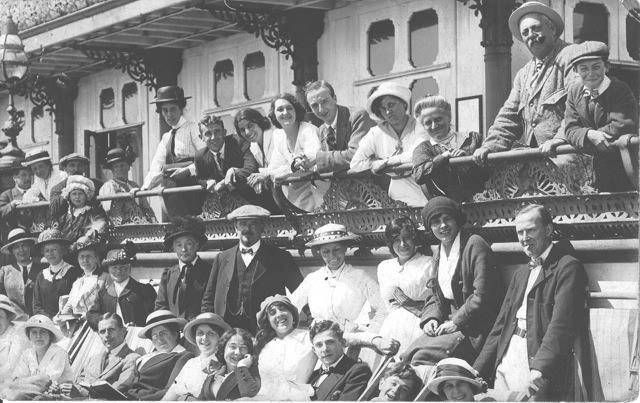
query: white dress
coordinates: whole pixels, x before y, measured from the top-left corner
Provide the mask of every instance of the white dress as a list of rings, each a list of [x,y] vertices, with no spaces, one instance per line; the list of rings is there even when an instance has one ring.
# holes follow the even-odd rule
[[[269,166],[269,172],[274,179],[278,176],[292,172],[291,165],[295,158],[303,155],[314,160],[317,152],[321,150],[321,145],[318,128],[307,122],[300,122],[297,140],[294,149],[290,150],[288,144],[286,134],[283,129],[275,129],[273,132],[273,149]],[[322,199],[328,187],[324,182],[317,182],[318,187],[314,189],[309,181],[293,183],[283,187],[283,191],[288,200],[296,206],[306,211],[311,211],[322,204]]]
[[[13,372],[25,350],[31,347],[31,344],[27,338],[24,331],[24,322],[19,324],[11,323],[5,333],[0,336],[0,384],[11,378]]]
[[[161,400],[168,401],[173,401],[182,400],[189,395],[197,398],[200,395],[204,382],[209,374],[203,369],[208,368],[211,360],[217,361],[214,354],[207,356],[198,356],[191,359],[185,364],[165,395]]]
[[[379,332],[382,336],[398,340],[401,344],[398,355],[402,354],[409,345],[423,333],[420,327],[420,317],[397,305],[392,305],[389,301],[393,298],[393,294],[396,288],[400,288],[405,295],[414,300],[425,300],[427,293],[426,285],[433,261],[432,257],[417,253],[403,265],[399,264],[397,258],[389,259],[381,262],[378,267],[378,278],[381,296],[388,310],[388,314]]]

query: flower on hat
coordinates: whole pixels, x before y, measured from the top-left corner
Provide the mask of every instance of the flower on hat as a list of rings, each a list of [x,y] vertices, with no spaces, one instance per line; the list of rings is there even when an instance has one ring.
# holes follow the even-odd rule
[[[108,252],[106,258],[102,261],[103,265],[112,265],[120,263],[133,263],[136,259],[136,254],[138,249],[134,242],[128,240],[125,244],[122,249],[113,249]]]

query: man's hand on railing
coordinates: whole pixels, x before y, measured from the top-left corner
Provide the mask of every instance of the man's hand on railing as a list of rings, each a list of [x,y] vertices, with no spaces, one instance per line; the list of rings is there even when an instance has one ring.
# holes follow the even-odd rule
[[[487,157],[490,151],[486,148],[481,147],[474,152],[473,156],[475,163],[481,166],[482,166],[486,165],[487,161]]]
[[[566,144],[566,141],[565,141],[561,139],[551,139],[543,143],[539,148],[539,149],[544,156],[547,157],[554,158],[558,155],[556,153],[556,148],[560,145]]]
[[[249,186],[255,187],[260,184],[265,183],[269,180],[270,176],[269,174],[263,173],[251,173],[247,179],[247,182]]]
[[[129,192],[131,198],[135,198],[136,193],[141,190],[145,190],[143,189],[133,187]]]
[[[171,174],[169,178],[176,181],[180,181],[188,178],[191,174],[189,168],[190,167],[185,167],[181,168],[178,168]]]
[[[443,153],[442,156],[448,159],[448,158],[452,158],[466,156],[467,154],[464,150],[457,148],[453,148],[455,149],[448,150]]]
[[[386,168],[389,164],[388,163],[388,158],[384,159],[378,160],[372,162],[370,170],[375,175],[380,175],[382,170]]]
[[[613,137],[604,132],[596,130],[591,130],[591,129],[587,131],[587,136],[589,140],[595,147],[599,152],[610,152],[616,149],[614,144],[610,143],[613,139]]]

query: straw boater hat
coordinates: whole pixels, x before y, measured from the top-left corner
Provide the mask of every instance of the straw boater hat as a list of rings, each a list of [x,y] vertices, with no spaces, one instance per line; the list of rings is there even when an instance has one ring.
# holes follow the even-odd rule
[[[0,294],[0,309],[4,310],[7,314],[7,318],[9,321],[13,321],[18,315],[18,314],[10,299],[7,296]]]
[[[220,315],[213,313],[209,312],[205,312],[200,314],[186,325],[183,332],[185,337],[191,344],[196,345],[195,334],[198,325],[203,324],[208,324],[221,336],[227,331],[232,329],[232,327],[226,323]]]
[[[72,175],[67,178],[67,183],[65,187],[62,191],[62,196],[64,199],[68,199],[70,193],[74,190],[82,190],[86,195],[88,200],[86,201],[92,200],[95,194],[95,186],[91,180],[81,175]]]
[[[50,243],[58,243],[67,246],[71,244],[70,240],[63,237],[63,234],[57,229],[53,228],[49,228],[41,232],[38,238],[38,242],[33,247],[34,251],[39,252],[44,245]]]
[[[600,59],[604,61],[607,61],[609,57],[609,48],[605,43],[597,41],[585,41],[584,43],[578,44],[574,46],[574,53],[570,63],[571,66],[575,66],[575,64],[581,61],[585,60]]]
[[[238,208],[233,211],[226,216],[227,220],[231,221],[243,219],[263,219],[267,218],[271,215],[269,211],[261,207],[253,205],[245,205]]]
[[[49,154],[46,150],[31,150],[26,154],[24,162],[22,164],[25,168],[38,162],[47,160],[51,161],[51,158]]]
[[[427,384],[427,388],[436,394],[439,394],[439,387],[444,381],[451,380],[461,380],[469,383],[472,385],[473,393],[476,394],[486,392],[487,385],[476,370],[469,365],[466,361],[458,358],[446,358],[438,362],[434,374]]]
[[[384,82],[370,95],[367,101],[367,111],[371,117],[375,117],[379,119],[382,118],[375,114],[372,109],[372,105],[376,99],[389,95],[394,96],[402,100],[407,104],[407,108],[409,108],[411,104],[411,90],[395,82]]]
[[[60,330],[53,322],[51,319],[44,315],[33,315],[24,325],[24,329],[28,339],[29,333],[31,328],[40,328],[48,330],[52,334],[51,343],[57,343],[63,339],[64,339],[64,336]]]
[[[7,242],[1,249],[0,247],[0,252],[4,254],[11,254],[10,250],[12,246],[25,241],[31,242],[32,246],[37,242],[37,238],[34,237],[30,234],[23,228],[15,228],[9,232]]]
[[[85,163],[85,164],[89,164],[90,160],[85,156],[78,153],[72,153],[68,155],[67,155],[60,160],[59,165],[61,169],[65,169],[68,162],[73,161],[81,161]]]
[[[200,244],[200,248],[203,248],[206,244],[208,240],[205,233],[205,229],[203,221],[200,218],[192,216],[188,216],[186,217],[178,217],[173,220],[172,224],[165,229],[164,245],[167,250],[172,249],[173,242],[176,238],[185,235],[193,235]]]
[[[107,169],[111,169],[111,164],[122,161],[126,162],[130,165],[134,160],[123,148],[115,148],[108,151],[107,155],[103,163],[103,167]]]
[[[520,31],[520,20],[526,15],[532,13],[538,13],[547,16],[555,26],[556,30],[556,36],[559,37],[564,30],[564,23],[560,15],[550,7],[538,1],[528,1],[514,11],[510,16],[508,22],[511,33],[519,41],[523,42]]]
[[[146,326],[141,329],[138,333],[138,337],[145,339],[150,339],[150,331],[155,327],[160,325],[173,323],[177,324],[180,330],[182,330],[187,322],[187,320],[183,318],[179,318],[169,310],[158,310],[148,315],[146,322]]]
[[[154,101],[150,102],[150,104],[156,104],[165,102],[169,102],[184,101],[193,97],[184,97],[184,91],[181,87],[177,86],[166,86],[158,89],[156,96]]]
[[[332,243],[352,243],[360,237],[349,232],[344,225],[331,223],[318,228],[313,235],[313,239],[306,244],[307,247],[312,247]]]
[[[114,249],[109,251],[106,256],[102,263],[106,267],[110,265],[123,264],[130,264],[136,261],[137,246],[131,241],[127,241],[122,249]]]
[[[291,313],[293,317],[293,327],[296,328],[299,322],[299,313],[297,308],[293,304],[288,297],[278,294],[268,297],[260,304],[260,311],[256,315],[256,317],[258,324],[262,321],[264,316],[267,315],[268,308],[274,303],[279,302],[284,304]]]

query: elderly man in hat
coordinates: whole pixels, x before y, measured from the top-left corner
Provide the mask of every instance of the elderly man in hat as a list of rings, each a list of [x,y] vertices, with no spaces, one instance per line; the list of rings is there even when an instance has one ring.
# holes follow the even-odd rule
[[[576,75],[571,69],[570,60],[575,45],[570,45],[559,38],[564,29],[563,20],[556,11],[544,4],[537,1],[529,1],[514,11],[509,18],[509,27],[514,37],[519,41],[524,43],[533,57],[516,75],[511,92],[489,130],[488,135],[482,146],[473,153],[477,163],[485,165],[488,153],[503,151],[516,147],[539,147],[546,156],[555,156],[554,148],[564,135],[564,127],[563,122],[568,85],[578,79]],[[573,176],[576,181],[585,182],[589,174],[582,164],[588,164],[588,158],[577,155],[558,156],[553,162],[569,169],[568,174]]]
[[[22,226],[26,228],[30,227],[31,223],[31,216],[28,210],[16,210],[16,206],[23,203],[23,199],[25,194],[31,187],[32,174],[29,168],[22,166],[22,159],[16,159],[11,167],[12,176],[15,186],[5,191],[0,194],[0,218],[3,223],[2,229],[3,235],[7,233],[10,228],[14,228],[18,226]]]
[[[46,150],[36,149],[28,152],[22,165],[32,171],[34,179],[30,189],[24,195],[24,202],[29,203],[36,202],[42,200],[49,201],[51,192],[53,187],[67,178],[67,173],[53,166],[50,155]]]
[[[260,312],[260,303],[268,297],[277,294],[285,294],[285,288],[292,292],[299,286],[303,278],[290,253],[261,241],[261,237],[265,226],[265,219],[271,215],[265,208],[246,204],[227,215],[227,219],[233,222],[239,239],[239,244],[218,254],[214,260],[206,290],[202,300],[202,312],[213,312],[219,314],[231,326],[245,329],[254,333],[257,328],[256,313]]]
[[[428,138],[424,128],[415,120],[410,111],[411,99],[411,90],[394,82],[384,82],[369,97],[367,103],[367,110],[372,117],[376,116],[381,122],[370,130],[361,141],[350,164],[351,169],[358,171],[370,170],[373,174],[378,174],[386,168],[413,162],[413,152],[417,145]],[[410,206],[425,206],[427,199],[421,188],[411,176],[411,172],[404,174],[392,176],[388,191],[391,198],[405,203]]]
[[[210,266],[198,256],[198,251],[206,246],[207,239],[203,222],[198,217],[179,217],[174,220],[172,225],[167,228],[164,241],[165,249],[172,249],[178,258],[178,264],[164,270],[162,274],[155,304],[156,309],[165,309],[170,311],[178,317],[190,320],[200,314],[203,297],[209,278]]]
[[[573,350],[575,338],[586,321],[585,300],[588,278],[582,263],[574,257],[575,251],[569,241],[552,242],[553,224],[551,214],[544,206],[533,204],[524,207],[516,213],[515,226],[518,239],[530,261],[514,273],[503,304],[491,331],[474,365],[484,378],[495,383],[494,389],[501,391],[520,391],[543,401],[567,400],[573,385]]]
[[[160,185],[167,187],[186,186],[197,184],[193,178],[178,180],[171,176],[175,168],[186,167],[194,162],[194,156],[198,150],[206,147],[206,142],[201,138],[198,123],[187,121],[183,115],[189,97],[185,97],[183,88],[176,86],[159,87],[155,100],[151,104],[156,104],[156,110],[172,129],[163,135],[155,153],[141,189],[145,190],[154,188]],[[163,198],[165,209],[170,218],[184,214],[185,208],[188,209],[186,213],[196,215],[200,213],[204,198],[202,194],[189,193],[185,195],[169,196]]]

